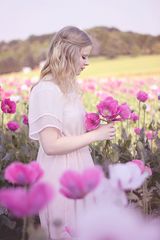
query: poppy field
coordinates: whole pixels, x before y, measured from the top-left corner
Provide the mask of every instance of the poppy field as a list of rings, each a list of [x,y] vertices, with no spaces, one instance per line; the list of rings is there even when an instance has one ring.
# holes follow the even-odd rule
[[[104,66],[94,59],[90,60],[94,67],[90,67],[77,80],[80,86],[82,99],[86,110],[85,123],[86,131],[91,131],[100,125],[113,122],[116,129],[116,134],[114,139],[110,141],[96,142],[90,145],[91,153],[96,166],[80,173],[73,170],[64,172],[60,179],[61,188],[58,193],[47,184],[39,181],[43,175],[43,171],[36,161],[38,143],[28,138],[28,99],[31,86],[38,80],[38,69],[33,71],[26,67],[21,73],[13,73],[0,76],[0,110],[1,114],[0,137],[0,222],[4,240],[24,239],[47,240],[47,237],[39,225],[38,212],[52,200],[53,202],[56,194],[60,194],[72,201],[84,201],[89,195],[94,194],[94,201],[89,206],[84,204],[84,210],[76,220],[76,228],[72,229],[67,225],[65,229],[68,239],[93,240],[136,240],[160,240],[159,226],[160,204],[160,70],[158,66],[159,56],[155,56],[143,65],[138,58],[134,70],[131,66],[125,70],[125,65],[114,74],[114,69],[105,73]],[[127,59],[128,66],[132,64],[137,59]],[[110,60],[109,65],[115,65],[119,60]],[[61,222],[58,227],[61,228]]]

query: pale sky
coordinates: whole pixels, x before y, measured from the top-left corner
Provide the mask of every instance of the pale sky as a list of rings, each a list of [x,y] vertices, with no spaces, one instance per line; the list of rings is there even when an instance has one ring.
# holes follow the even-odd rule
[[[80,1],[74,0],[0,0],[0,41],[4,40],[9,41],[15,39],[25,39],[32,35],[40,35],[48,33],[52,33],[67,25],[73,25],[83,29],[90,28],[96,26],[100,26],[115,27],[123,31],[132,31],[140,33],[148,33],[154,35],[160,35],[160,0],[78,0]]]

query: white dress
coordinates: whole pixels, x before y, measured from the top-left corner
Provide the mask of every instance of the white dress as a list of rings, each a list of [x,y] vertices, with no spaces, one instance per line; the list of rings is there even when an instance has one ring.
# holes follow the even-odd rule
[[[48,236],[48,239],[58,239],[63,238],[68,239],[64,230],[64,226],[75,227],[75,209],[74,200],[68,199],[59,193],[59,179],[64,171],[70,169],[78,171],[81,171],[86,168],[94,165],[88,146],[63,155],[54,155],[50,156],[45,153],[39,140],[39,132],[46,127],[54,127],[60,130],[61,136],[76,136],[85,133],[84,120],[85,114],[85,110],[80,98],[76,93],[72,93],[67,97],[65,97],[58,86],[52,82],[48,81],[40,81],[33,89],[30,94],[29,101],[29,138],[39,141],[39,149],[37,159],[38,162],[41,166],[45,174],[42,180],[46,181],[53,185],[54,189],[57,191],[54,199],[39,213],[41,225],[45,230]],[[77,200],[77,214],[84,209],[82,200]],[[60,228],[54,226],[58,219],[62,224]]]

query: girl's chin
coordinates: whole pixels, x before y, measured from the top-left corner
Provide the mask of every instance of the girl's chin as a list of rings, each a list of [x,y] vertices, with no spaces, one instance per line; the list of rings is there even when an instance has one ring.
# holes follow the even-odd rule
[[[80,69],[79,72],[78,70],[76,75],[80,75],[80,73],[84,70]]]

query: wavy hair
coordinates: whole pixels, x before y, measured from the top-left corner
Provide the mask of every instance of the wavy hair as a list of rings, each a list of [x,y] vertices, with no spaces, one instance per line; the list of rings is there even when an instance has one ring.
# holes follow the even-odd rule
[[[41,71],[40,76],[40,81],[43,80],[47,80],[47,74],[51,74],[53,81],[59,86],[61,90],[65,93],[72,89],[76,87],[76,70],[78,62],[80,55],[80,50],[84,47],[86,47],[93,44],[90,38],[87,33],[83,31],[76,27],[70,26],[68,26],[63,28],[55,34],[51,42],[46,61]]]

